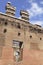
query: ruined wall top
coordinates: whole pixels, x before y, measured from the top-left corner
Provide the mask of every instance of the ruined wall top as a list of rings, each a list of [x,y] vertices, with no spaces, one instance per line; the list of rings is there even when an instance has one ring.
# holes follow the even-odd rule
[[[11,4],[11,2],[8,2],[6,5],[5,10],[6,8],[6,14],[9,15],[14,16],[16,11],[16,7],[13,7]],[[28,21],[29,19],[29,13],[27,11],[23,10],[20,11],[21,19]]]
[[[6,8],[6,14],[13,16],[15,15],[15,13],[16,7],[13,7],[9,1],[6,5],[5,10]]]
[[[0,14],[0,21],[2,17],[2,20],[4,15],[5,17],[3,18],[5,18],[4,21],[6,20],[5,16],[6,17],[8,16],[10,19],[10,17],[13,18],[13,20],[12,18],[13,22],[13,24],[18,24],[16,22],[17,20],[20,24],[21,26],[21,22],[18,21],[22,21],[23,23],[23,21],[27,23],[23,26],[26,28],[28,28],[29,26],[30,31],[34,32],[35,31],[40,31],[38,32],[43,33],[43,29],[40,25],[34,24],[34,25],[29,22],[29,13],[28,12],[24,10],[20,10],[20,14],[21,18],[20,19],[15,17],[16,7],[13,7],[11,4],[11,2],[8,2],[6,5],[5,10],[6,8],[6,13],[5,14],[1,13]],[[15,20],[14,22],[14,19],[13,21],[14,18]],[[2,16],[1,17],[1,15],[2,15]],[[11,20],[10,20],[10,21],[11,21]]]

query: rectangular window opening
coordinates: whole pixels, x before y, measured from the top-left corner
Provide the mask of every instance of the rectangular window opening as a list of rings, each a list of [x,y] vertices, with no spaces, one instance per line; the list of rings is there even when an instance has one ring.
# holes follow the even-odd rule
[[[14,57],[15,61],[19,62],[20,61],[23,59],[23,43],[24,42],[20,41],[13,40],[13,49]]]

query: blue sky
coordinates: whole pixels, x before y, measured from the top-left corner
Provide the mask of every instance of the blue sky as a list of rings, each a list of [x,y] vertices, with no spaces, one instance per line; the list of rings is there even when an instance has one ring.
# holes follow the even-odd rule
[[[23,9],[28,11],[30,16],[30,22],[34,24],[38,24],[43,26],[43,0],[0,0],[0,12],[6,13],[5,12],[5,8],[6,4],[8,1],[11,2],[12,6],[15,6],[16,8],[16,17],[20,17],[20,10],[24,10]]]

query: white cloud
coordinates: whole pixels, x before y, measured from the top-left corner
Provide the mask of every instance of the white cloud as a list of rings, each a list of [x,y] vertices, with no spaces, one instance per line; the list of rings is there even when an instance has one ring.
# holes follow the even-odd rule
[[[43,4],[43,1],[41,1],[40,4]]]
[[[43,25],[43,21],[30,21],[34,24]]]
[[[32,1],[31,5],[33,6],[29,9],[27,9],[28,13],[29,11],[30,17],[35,16],[41,14],[43,14],[43,8],[38,6],[38,4],[37,3],[33,3]]]
[[[27,1],[30,3],[31,3],[34,1],[32,0]]]

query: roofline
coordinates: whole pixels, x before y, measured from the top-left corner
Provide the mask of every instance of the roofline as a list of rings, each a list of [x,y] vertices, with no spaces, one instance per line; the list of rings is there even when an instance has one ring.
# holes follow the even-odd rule
[[[14,16],[10,15],[9,15],[5,13],[0,12],[0,14],[6,16],[16,19],[20,20],[26,23],[30,24],[31,23],[27,21],[22,19],[23,18],[18,18]]]
[[[7,16],[12,18],[17,19],[24,22],[32,25],[35,26],[35,24],[31,24],[31,23],[27,21],[22,19],[23,18],[18,18],[14,16],[8,15],[4,13],[0,12],[1,15]],[[43,27],[40,28],[43,30]],[[36,27],[38,27],[37,25]]]

